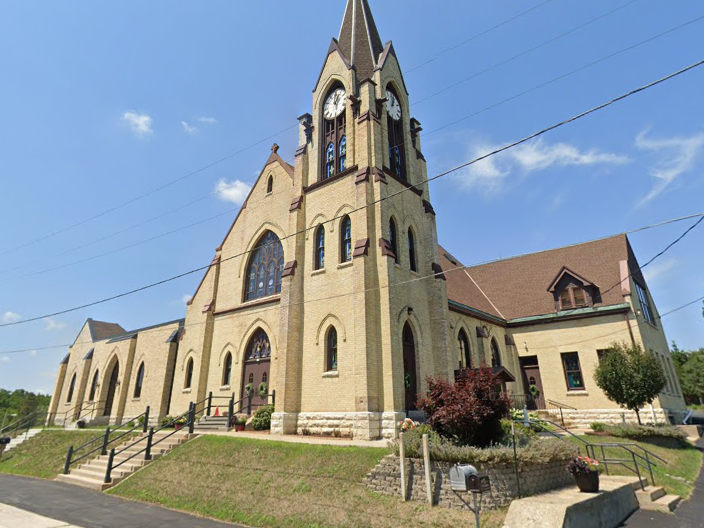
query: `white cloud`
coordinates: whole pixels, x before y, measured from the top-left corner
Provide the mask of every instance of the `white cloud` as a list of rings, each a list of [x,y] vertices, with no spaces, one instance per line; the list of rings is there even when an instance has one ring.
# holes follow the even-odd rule
[[[122,118],[129,126],[132,131],[136,136],[141,138],[150,136],[153,132],[152,125],[152,118],[147,114],[142,114],[132,111],[126,111]]]
[[[36,350],[30,350],[27,355],[34,356],[38,353],[37,352]]]
[[[198,128],[194,126],[189,125],[186,121],[181,121],[181,124],[184,130],[187,134],[192,135],[198,132]]]
[[[477,187],[485,191],[491,192],[499,189],[510,174],[516,170],[527,173],[543,170],[554,167],[605,165],[618,165],[630,162],[628,157],[595,149],[584,151],[573,145],[561,142],[550,144],[539,138],[484,159],[470,166],[466,172],[465,186],[469,188]],[[487,143],[479,143],[474,145],[471,155],[476,158],[498,149],[501,146]]]
[[[652,282],[665,275],[679,264],[678,260],[675,258],[671,258],[666,260],[655,263],[649,266],[645,269],[643,273],[647,282]]]
[[[6,311],[2,316],[2,319],[3,323],[13,323],[18,321],[22,319],[21,315],[10,311]]]
[[[0,363],[9,363],[10,361],[10,360],[9,356],[3,356],[1,357],[0,358]]]
[[[648,194],[640,201],[639,206],[649,202],[660,194],[679,176],[693,169],[697,158],[704,146],[704,133],[687,136],[677,136],[655,139],[648,137],[649,130],[638,133],[634,143],[638,149],[650,152],[663,152],[668,153],[661,156],[655,166],[651,168],[650,175],[656,179],[654,186]]]
[[[219,122],[215,119],[216,118],[211,117],[200,117],[198,120],[199,122],[209,124],[215,124]]]
[[[45,327],[45,331],[57,331],[66,328],[66,323],[60,322],[55,320],[51,318],[47,318],[45,321],[46,323]]]
[[[241,205],[247,197],[252,187],[239,180],[229,182],[225,179],[220,179],[216,185],[216,189],[215,190],[221,200],[231,202],[237,205]]]

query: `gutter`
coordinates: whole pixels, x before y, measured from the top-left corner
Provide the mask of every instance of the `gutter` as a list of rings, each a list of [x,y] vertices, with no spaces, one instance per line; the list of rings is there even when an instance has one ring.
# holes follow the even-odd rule
[[[622,313],[627,313],[631,310],[630,303],[621,303],[623,304],[599,307],[589,307],[548,314],[512,319],[508,321],[508,326],[523,326],[535,324],[545,324],[560,321],[592,317]]]

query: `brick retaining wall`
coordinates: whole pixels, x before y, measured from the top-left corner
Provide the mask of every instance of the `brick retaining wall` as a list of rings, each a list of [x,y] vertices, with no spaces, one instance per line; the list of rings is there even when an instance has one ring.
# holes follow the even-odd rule
[[[541,464],[519,464],[519,477],[522,497],[532,495],[575,484],[573,478],[566,469],[568,460]],[[482,508],[495,508],[509,505],[513,499],[518,497],[515,470],[513,464],[498,464],[479,467],[480,472],[487,472],[491,478],[492,493],[484,496]],[[451,491],[449,472],[454,464],[447,462],[432,462],[431,475],[434,503],[439,506],[457,509],[469,509],[472,502],[471,494]],[[400,461],[397,456],[391,455],[386,457],[368,475],[364,482],[367,488],[385,495],[401,497]],[[409,500],[427,501],[423,459],[406,459],[407,496]]]

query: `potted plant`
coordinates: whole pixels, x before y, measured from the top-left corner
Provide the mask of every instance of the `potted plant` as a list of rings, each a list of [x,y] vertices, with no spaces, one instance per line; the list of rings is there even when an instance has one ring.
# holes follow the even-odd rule
[[[185,426],[187,422],[186,418],[185,417],[181,417],[176,420],[175,419],[174,426],[175,430],[179,430]]]
[[[246,428],[247,418],[243,416],[235,416],[234,419],[235,432],[240,432],[245,431]]]
[[[581,492],[590,493],[597,493],[599,490],[599,462],[588,457],[579,456],[572,459],[568,465],[568,470],[574,477],[576,483]]]

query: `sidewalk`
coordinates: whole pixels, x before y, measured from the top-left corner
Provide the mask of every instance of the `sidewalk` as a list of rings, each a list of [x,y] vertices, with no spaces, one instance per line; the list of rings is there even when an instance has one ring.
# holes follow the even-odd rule
[[[633,516],[626,521],[623,526],[629,528],[704,528],[704,468],[696,480],[693,492],[689,500],[680,504],[673,514],[664,514],[650,511],[642,510],[637,511]],[[700,439],[696,445],[700,450],[704,449],[704,439]]]
[[[0,474],[0,528],[143,528],[147,526],[151,528],[245,528],[240,526],[206,519],[152,505],[130,501],[102,493],[59,482]],[[17,508],[24,511],[8,510],[5,506]],[[15,518],[6,517],[6,511]]]

